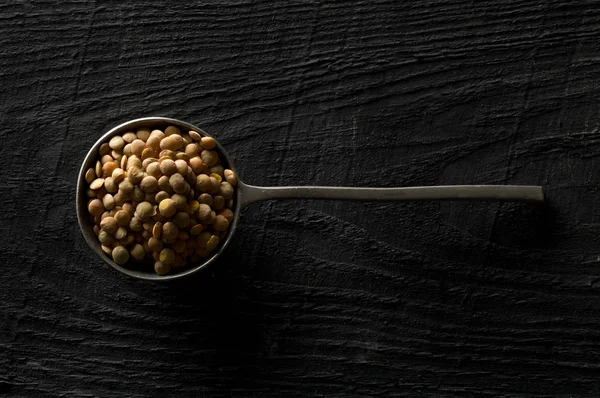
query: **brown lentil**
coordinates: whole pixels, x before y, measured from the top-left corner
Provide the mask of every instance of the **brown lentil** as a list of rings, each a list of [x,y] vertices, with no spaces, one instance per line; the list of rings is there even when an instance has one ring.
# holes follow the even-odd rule
[[[127,166],[128,171],[130,168],[135,166],[139,168],[142,168],[142,162],[138,156],[132,154],[128,157]]]
[[[117,185],[112,177],[107,177],[104,182],[104,186],[107,192],[112,193],[116,193],[118,190],[118,183]]]
[[[159,158],[167,158],[173,160],[177,159],[176,158],[175,152],[170,150],[162,150],[159,154]]]
[[[201,224],[195,224],[190,230],[190,234],[194,236],[195,236],[199,235],[202,231],[203,229],[203,225]]]
[[[187,200],[185,196],[179,194],[175,194],[170,198],[176,203],[177,209],[181,211],[185,210],[185,209],[187,205]]]
[[[194,143],[191,143],[187,145],[185,149],[185,153],[190,159],[195,157],[198,156],[200,148],[199,148],[198,144]]]
[[[144,201],[145,202],[142,202],[137,205],[135,215],[141,220],[145,220],[149,218],[153,215],[152,213],[153,209],[152,205],[148,202]]]
[[[152,176],[158,180],[162,175],[159,165],[157,162],[152,162],[146,167],[146,171],[148,175]]]
[[[158,187],[158,182],[156,178],[151,176],[145,176],[140,183],[140,187],[144,192],[149,193],[153,193],[157,191]]]
[[[160,139],[164,138],[165,135],[164,134],[161,129],[155,129],[151,131],[150,136],[151,137],[156,137]]]
[[[177,206],[174,200],[169,198],[162,200],[159,204],[159,211],[161,215],[165,217],[169,217],[173,216],[176,212],[177,210]]]
[[[213,196],[207,193],[204,193],[199,196],[198,201],[201,203],[209,205],[207,206],[212,206],[214,202]]]
[[[104,230],[100,230],[97,235],[100,242],[105,245],[111,245],[114,241],[114,237],[110,234]]]
[[[218,156],[215,151],[205,149],[201,152],[200,156],[203,163],[210,167],[215,165],[216,164],[218,160]]]
[[[170,196],[167,192],[163,191],[159,191],[155,196],[155,201],[160,204],[161,201],[165,199],[170,198]]]
[[[187,170],[185,178],[186,181],[191,188],[191,186],[195,186],[196,180],[196,176],[190,166],[187,166]]]
[[[218,181],[219,184],[222,180],[222,178],[219,174],[215,173],[212,173],[208,175],[211,177],[214,178]]]
[[[225,206],[225,200],[222,195],[217,195],[213,197],[214,202],[212,207],[216,210],[222,210]]]
[[[90,184],[90,188],[94,190],[97,190],[101,188],[104,184],[104,179],[102,178],[97,178]]]
[[[210,219],[211,207],[206,204],[203,203],[199,205],[197,213],[198,219],[203,222],[208,220]]]
[[[151,131],[146,128],[142,128],[138,129],[136,134],[137,138],[143,141],[144,142],[149,138],[150,132]]]
[[[162,230],[162,223],[160,222],[156,222],[153,227],[152,232],[154,238],[159,238],[161,234]]]
[[[126,226],[129,224],[131,217],[130,213],[127,211],[122,209],[122,210],[117,211],[114,216],[114,217],[117,222],[119,226]]]
[[[197,141],[201,141],[202,137],[198,132],[191,130],[188,133],[188,134],[193,140]]]
[[[175,253],[172,249],[168,248],[165,248],[161,250],[159,257],[161,262],[165,264],[169,265],[173,263],[175,259]]]
[[[169,177],[164,175],[158,179],[158,185],[160,190],[169,193],[173,192],[172,191],[172,189],[169,183]]]
[[[95,171],[96,177],[100,177],[102,174],[102,163],[99,161],[97,161],[95,165]]]
[[[163,241],[155,237],[152,237],[148,239],[148,246],[151,251],[156,252],[160,252],[163,248]]]
[[[129,157],[133,155],[130,142],[124,146],[123,151],[124,156],[125,156]]]
[[[151,149],[156,153],[160,152],[160,144],[161,138],[157,137],[159,136],[153,135],[151,134],[146,143],[146,146]]]
[[[85,178],[86,181],[89,185],[96,177],[96,175],[94,169],[90,168],[86,171]]]
[[[115,206],[115,201],[113,195],[112,195],[109,193],[107,193],[103,198],[103,204],[106,209],[110,210],[114,208]]]
[[[210,178],[208,175],[204,174],[200,174],[197,178],[196,187],[197,190],[203,192],[207,192],[211,189],[211,185]]]
[[[195,156],[197,157],[193,157],[189,160],[189,164],[193,172],[198,175],[202,173],[206,170],[206,167],[199,156]]]
[[[89,202],[88,207],[88,211],[94,216],[100,216],[105,210],[104,206],[101,200],[99,199],[94,199]]]
[[[186,154],[183,152],[177,152],[175,155],[175,160],[184,160],[186,163],[189,162],[190,157]]]
[[[130,166],[127,172],[127,176],[131,183],[135,185],[139,184],[144,177],[144,173],[142,169],[140,167],[136,166]]]
[[[117,222],[113,217],[110,216],[103,218],[100,224],[101,229],[105,231],[110,234],[114,234],[117,230],[119,226]]]
[[[177,227],[174,223],[170,222],[167,222],[163,224],[163,228],[162,233],[163,240],[167,241],[167,243],[172,242],[176,239],[179,232],[178,228]]]
[[[127,211],[131,217],[134,213],[135,212],[135,208],[134,208],[133,204],[129,203],[126,203],[122,205],[122,210]]]
[[[202,137],[200,141],[200,145],[205,149],[208,150],[212,149],[216,147],[216,141],[211,137]]]
[[[160,170],[164,176],[170,176],[176,173],[177,172],[177,168],[175,163],[172,159],[168,158],[161,161],[160,162]]]
[[[185,180],[182,176],[181,174],[177,173],[170,176],[169,181],[170,186],[172,187],[175,192],[179,194],[183,194],[187,192],[187,184]]]
[[[155,151],[151,148],[145,148],[142,152],[141,156],[142,160],[146,160],[146,159],[155,157]]]
[[[162,139],[160,143],[160,148],[163,150],[177,151],[178,150],[184,145],[184,142],[183,138],[179,135],[173,134]]]
[[[227,220],[230,224],[233,220],[233,212],[229,209],[225,208],[227,209],[223,209],[219,214],[227,219]]]
[[[193,142],[193,140],[189,134],[190,133],[183,133],[181,135],[184,141],[185,145],[186,145]]]
[[[221,232],[226,231],[229,225],[229,221],[222,215],[217,215],[214,221],[213,222],[213,226],[216,231]]]
[[[123,155],[120,161],[120,168],[124,170],[127,168],[128,156],[129,155]]]
[[[178,228],[182,229],[188,226],[190,219],[189,214],[185,212],[179,212],[173,217],[173,221]]]
[[[115,184],[117,184],[117,185],[124,180],[125,176],[125,174],[124,170],[120,168],[116,168],[112,173],[111,177]]]
[[[112,253],[112,248],[109,246],[102,244],[101,247],[102,251],[108,255],[110,256]]]
[[[123,136],[123,140],[127,143],[130,143],[134,141],[137,137],[135,133],[131,131],[130,132],[126,132]]]
[[[237,178],[232,170],[228,169],[225,169],[224,171],[224,175],[226,179],[227,182],[233,186],[236,186],[237,184]]]
[[[117,240],[121,240],[125,238],[127,235],[127,229],[123,227],[118,227],[118,228],[114,235]]]
[[[232,198],[234,190],[232,185],[228,182],[221,182],[220,185],[220,193],[223,198],[227,200]]]
[[[210,252],[212,252],[216,248],[219,243],[219,237],[215,235],[212,235],[206,244],[206,249]]]
[[[170,136],[175,134],[180,135],[180,129],[175,126],[173,126],[171,125],[166,128],[164,132],[165,136]]]
[[[112,256],[116,264],[123,265],[129,260],[129,253],[125,247],[121,246],[116,246],[112,251]]]
[[[122,206],[126,204],[125,202],[129,199],[127,194],[123,194],[125,193],[118,191],[114,196],[115,204],[118,206]]]
[[[103,165],[110,162],[112,162],[115,160],[108,154],[106,154],[102,156],[100,162],[101,160],[101,164]]]
[[[133,231],[139,232],[143,231],[143,229],[142,220],[140,219],[136,216],[135,216],[133,217],[132,217],[129,224],[129,228]]]
[[[111,147],[110,147],[109,143],[103,143],[99,148],[99,153],[100,157],[101,157],[107,154],[111,151]]]
[[[175,162],[176,167],[177,171],[181,176],[185,176],[187,174],[188,168],[188,164],[185,160],[181,159],[177,159]]]
[[[139,186],[135,186],[131,194],[131,197],[134,201],[139,202],[144,201],[145,197],[145,193],[143,192]]]
[[[224,169],[222,165],[217,165],[210,168],[209,171],[210,174],[217,174],[221,177],[224,177]]]
[[[146,254],[144,248],[141,244],[138,243],[131,249],[130,254],[135,260],[139,261],[143,260]]]
[[[157,274],[160,275],[165,275],[169,273],[171,269],[171,268],[170,264],[166,264],[161,261],[156,261],[154,265],[154,269]]]
[[[220,182],[214,177],[210,176],[209,179],[210,186],[209,189],[209,193],[213,193],[211,194],[218,193],[220,190]]]

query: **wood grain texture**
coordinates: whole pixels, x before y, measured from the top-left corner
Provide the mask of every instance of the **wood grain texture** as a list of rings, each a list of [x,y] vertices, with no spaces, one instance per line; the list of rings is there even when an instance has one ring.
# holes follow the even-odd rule
[[[294,1],[147,2],[83,1],[17,1],[0,4],[0,189],[3,197],[0,224],[0,396],[415,396],[598,396],[600,392],[600,183],[597,167],[600,150],[600,7],[594,1]],[[185,283],[165,285],[128,280],[98,260],[86,246],[77,227],[74,203],[76,174],[88,147],[107,129],[130,118],[153,115],[179,118],[201,126],[228,148],[244,182],[268,185],[303,185],[395,186],[474,183],[545,185],[548,207],[537,209],[518,204],[476,203],[407,203],[395,204],[297,201],[260,203],[247,209],[234,244],[217,266]]]

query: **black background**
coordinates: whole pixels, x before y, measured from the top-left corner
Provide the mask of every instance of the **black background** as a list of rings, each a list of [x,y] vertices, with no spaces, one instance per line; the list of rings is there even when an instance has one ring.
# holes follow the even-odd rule
[[[597,159],[600,154],[598,91],[600,72],[600,7],[594,1],[446,1],[317,1],[141,2],[135,5],[112,1],[17,1],[0,4],[0,260],[0,395],[126,396],[171,395],[296,396],[326,395],[597,396],[600,392],[600,198]],[[216,266],[182,283],[158,284],[132,280],[107,267],[86,245],[77,226],[74,202],[77,173],[86,151],[104,131],[125,120],[145,116],[168,116],[195,123],[217,138],[228,150],[245,183],[271,185],[400,186],[473,183],[544,185],[548,205],[540,208],[508,203],[377,203],[290,201],[257,203],[246,209],[234,243]]]

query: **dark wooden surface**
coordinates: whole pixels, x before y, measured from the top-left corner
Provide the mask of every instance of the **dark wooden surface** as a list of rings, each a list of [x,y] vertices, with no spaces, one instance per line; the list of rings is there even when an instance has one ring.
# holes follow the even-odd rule
[[[0,396],[403,396],[598,396],[600,392],[600,131],[600,7],[596,2],[544,1],[397,1],[321,2],[147,2],[137,5],[113,1],[16,1],[0,4],[0,238]],[[77,170],[89,146],[107,129],[130,118],[153,115],[170,116],[197,124],[219,139],[230,152],[244,182],[267,185],[306,184],[365,186],[395,186],[476,183],[495,184],[542,184],[546,190],[548,206],[536,209],[523,205],[488,203],[371,203],[294,201],[260,203],[247,208],[233,246],[215,267],[182,284],[151,284],[125,278],[96,258],[84,243],[76,222],[74,201]]]

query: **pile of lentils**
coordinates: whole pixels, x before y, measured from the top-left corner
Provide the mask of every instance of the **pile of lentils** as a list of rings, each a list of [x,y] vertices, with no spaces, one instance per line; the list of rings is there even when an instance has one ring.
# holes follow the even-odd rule
[[[214,138],[200,135],[196,130],[183,133],[176,126],[170,126],[163,130],[142,128],[112,137],[110,141],[101,145],[95,167],[87,170],[85,177],[88,184],[88,210],[94,222],[94,230],[100,242],[102,250],[118,264],[140,267],[154,267],[156,274],[163,275],[191,264],[198,264],[211,256],[223,241],[234,216],[234,188],[238,181],[232,170],[223,169]]]

